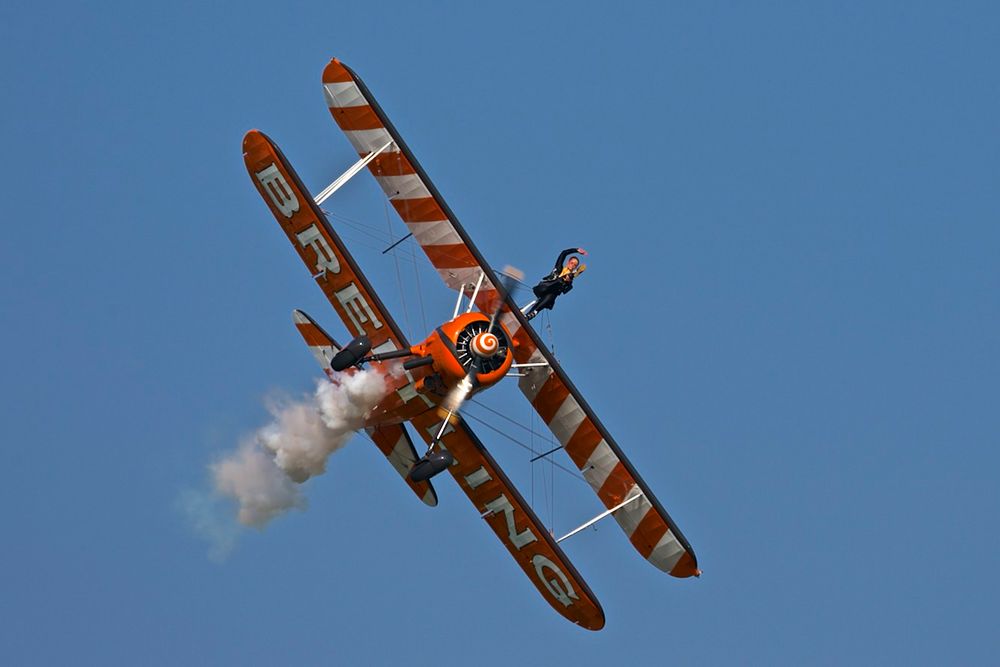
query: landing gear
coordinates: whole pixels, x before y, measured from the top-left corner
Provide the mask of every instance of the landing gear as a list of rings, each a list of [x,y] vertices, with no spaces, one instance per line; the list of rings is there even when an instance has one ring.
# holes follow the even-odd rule
[[[445,470],[454,462],[454,457],[447,449],[432,449],[425,454],[411,469],[409,473],[409,478],[415,482],[425,481]]]

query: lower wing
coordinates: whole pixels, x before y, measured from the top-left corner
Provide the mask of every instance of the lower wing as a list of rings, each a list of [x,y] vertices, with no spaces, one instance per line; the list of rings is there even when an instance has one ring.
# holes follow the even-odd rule
[[[440,441],[456,459],[449,471],[486,521],[548,603],[565,618],[587,629],[600,631],[605,622],[603,611],[593,594],[561,549],[483,445],[464,421],[458,420],[455,425],[447,427]],[[412,420],[413,426],[429,445],[442,425],[441,418],[433,411],[429,411]]]
[[[700,576],[694,551],[676,524],[660,503],[545,345],[508,298],[502,321],[514,338],[514,352],[517,363],[536,364],[520,369],[524,374],[519,380],[519,388],[571,458],[606,508],[612,511],[614,517],[640,555],[658,568],[676,577]]]

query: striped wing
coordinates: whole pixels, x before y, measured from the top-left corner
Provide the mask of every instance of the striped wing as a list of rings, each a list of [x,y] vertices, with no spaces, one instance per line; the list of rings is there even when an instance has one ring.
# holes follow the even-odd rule
[[[600,630],[605,624],[604,613],[593,594],[561,549],[483,445],[463,420],[447,427],[441,441],[456,459],[449,471],[476,508],[544,598],[555,610],[570,621],[590,630]],[[413,420],[412,424],[429,445],[443,423],[435,411],[427,411]]]
[[[642,497],[613,512],[614,517],[638,552],[658,568],[677,577],[698,576],[700,572],[694,551],[675,523],[654,495],[546,347],[516,308],[512,310],[508,305],[502,317],[503,323],[515,338],[514,354],[518,363],[546,363],[546,366],[523,368],[524,375],[519,381],[519,388],[562,445],[607,509],[613,508],[638,493]]]
[[[326,67],[323,73],[324,93],[331,115],[345,134],[359,156],[365,156],[391,141],[392,145],[368,164],[369,168],[391,203],[447,286],[453,289],[471,292],[481,273],[481,257],[444,200],[363,82],[354,72],[335,58]],[[489,273],[480,290],[482,298],[476,300],[489,302],[496,294]]]

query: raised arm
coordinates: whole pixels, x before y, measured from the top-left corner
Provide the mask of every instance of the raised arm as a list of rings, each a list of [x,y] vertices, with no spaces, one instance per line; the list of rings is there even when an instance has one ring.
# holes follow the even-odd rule
[[[557,270],[561,270],[563,267],[569,255],[576,253],[587,254],[582,248],[577,248],[569,248],[561,252],[556,261],[554,267]]]

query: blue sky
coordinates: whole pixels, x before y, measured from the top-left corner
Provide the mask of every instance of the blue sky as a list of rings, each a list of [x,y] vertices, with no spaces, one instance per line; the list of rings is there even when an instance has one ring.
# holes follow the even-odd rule
[[[609,664],[988,664],[996,661],[998,465],[1000,114],[998,11],[993,3],[717,3],[469,5],[465,4],[183,3],[6,3],[0,13],[3,94],[5,235],[0,247],[0,342],[5,351],[0,393],[6,456],[0,487],[3,511],[0,658],[6,664]],[[308,508],[241,536],[225,562],[215,562],[177,503],[186,492],[207,487],[207,465],[267,420],[266,396],[309,392],[318,370],[289,322],[292,307],[305,308],[335,335],[345,334],[251,185],[239,155],[242,134],[257,126],[277,142],[315,192],[352,162],[351,149],[324,109],[319,73],[333,55],[358,70],[490,262],[542,275],[559,249],[576,244],[591,250],[590,269],[551,316],[551,338],[562,363],[690,539],[705,574],[699,581],[668,578],[638,557],[613,523],[570,539],[566,550],[601,602],[609,622],[600,634],[577,629],[549,610],[450,479],[437,482],[441,505],[431,511],[415,501],[372,445],[359,437],[331,459],[328,473],[307,483]],[[426,265],[400,252],[400,275],[368,231],[343,228],[363,267],[413,339],[449,315],[453,299]],[[481,428],[480,436],[558,534],[601,509],[586,487]],[[382,234],[387,224],[380,192],[368,177],[353,180],[327,207]],[[526,423],[531,414],[513,385],[484,396],[484,402]]]

